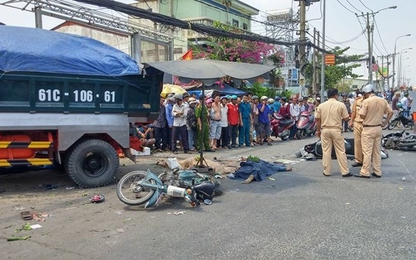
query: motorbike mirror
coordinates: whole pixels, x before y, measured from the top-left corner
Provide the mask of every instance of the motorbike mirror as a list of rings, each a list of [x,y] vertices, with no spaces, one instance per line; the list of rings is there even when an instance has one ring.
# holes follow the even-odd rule
[[[212,203],[212,200],[208,199],[205,199],[204,202],[204,204],[209,205],[213,204]]]

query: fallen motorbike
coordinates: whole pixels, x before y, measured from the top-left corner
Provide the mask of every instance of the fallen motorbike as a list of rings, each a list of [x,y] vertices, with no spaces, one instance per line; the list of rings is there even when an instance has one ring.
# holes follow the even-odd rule
[[[303,137],[311,136],[315,135],[316,129],[316,120],[314,116],[309,112],[307,111],[303,111],[305,112],[302,112],[299,119],[296,124],[297,129],[296,136],[299,140]]]
[[[211,204],[213,196],[222,194],[218,188],[219,184],[216,180],[207,175],[201,174],[193,170],[181,170],[175,169],[174,171],[164,172],[158,176],[150,171],[134,171],[127,174],[121,178],[117,185],[116,190],[118,198],[125,204],[134,206],[146,204],[143,206],[147,208],[158,205],[165,195],[173,197],[179,197],[183,198],[194,207],[199,205],[201,199],[206,204]]]
[[[323,153],[322,150],[321,142],[319,139],[318,141],[310,144],[306,145],[297,152],[295,153],[296,157],[300,158],[303,157],[310,160],[321,158]],[[353,159],[355,158],[354,153],[354,139],[352,138],[345,138],[344,141],[345,147],[345,151],[348,159]],[[381,159],[385,159],[389,157],[388,151],[383,147],[381,147]],[[332,158],[334,159],[336,158],[335,149],[332,149]]]
[[[412,119],[408,118],[404,115],[404,110],[402,109],[400,109],[399,115],[394,119],[390,121],[387,128],[390,130],[394,129],[397,125],[401,122],[404,127],[412,127],[414,126],[414,122]]]
[[[391,133],[386,135],[382,137],[382,146],[388,149],[403,150],[408,150],[412,151],[416,150],[416,136],[415,134],[411,134],[402,130],[404,131],[399,131],[395,133]]]
[[[288,140],[290,135],[290,130],[296,122],[292,119],[287,119],[285,118],[281,115],[277,113],[273,113],[273,118],[271,122],[271,135],[277,137],[281,138],[283,140]]]

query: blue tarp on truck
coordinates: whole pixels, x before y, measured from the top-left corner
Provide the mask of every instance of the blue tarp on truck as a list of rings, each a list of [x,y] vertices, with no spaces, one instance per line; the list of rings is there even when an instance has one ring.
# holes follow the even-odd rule
[[[40,29],[9,26],[0,26],[0,70],[7,72],[35,72],[52,73],[75,74],[98,76],[120,76],[140,74],[140,70],[136,62],[127,54],[117,49],[96,40],[86,37]]]

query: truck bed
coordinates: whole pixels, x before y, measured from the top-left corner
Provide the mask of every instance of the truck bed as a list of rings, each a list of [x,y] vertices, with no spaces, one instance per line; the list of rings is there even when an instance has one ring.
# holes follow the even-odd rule
[[[16,72],[10,73],[6,73],[0,70],[0,112],[50,113],[92,113],[96,114],[113,113],[121,113],[126,114],[130,117],[148,117],[158,112],[159,108],[159,94],[161,90],[163,82],[163,74],[157,71],[152,74],[148,74],[144,77],[141,75],[116,77],[69,75],[41,73],[20,73]]]

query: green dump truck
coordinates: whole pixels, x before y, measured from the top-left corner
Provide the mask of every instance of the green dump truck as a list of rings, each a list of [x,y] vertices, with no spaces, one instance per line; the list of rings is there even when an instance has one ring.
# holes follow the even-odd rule
[[[130,122],[149,122],[157,115],[159,108],[159,95],[163,82],[163,72],[150,68],[144,71],[127,55],[107,45],[89,38],[39,29],[4,26],[0,26],[0,112],[0,167],[47,165],[57,164],[62,165],[72,180],[80,186],[86,188],[96,187],[110,184],[115,179],[119,165],[118,150],[133,159],[131,152]]]

